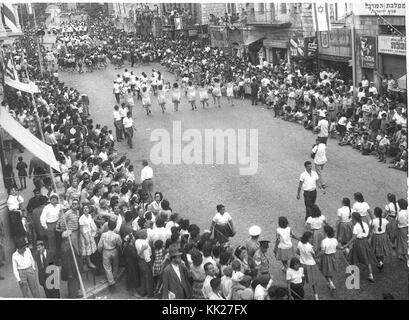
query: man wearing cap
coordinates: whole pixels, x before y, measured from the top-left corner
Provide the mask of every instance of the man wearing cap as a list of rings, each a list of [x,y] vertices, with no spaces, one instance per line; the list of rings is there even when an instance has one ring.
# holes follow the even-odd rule
[[[24,298],[29,298],[29,289],[34,299],[35,298],[39,298],[40,296],[35,274],[35,263],[31,252],[26,243],[23,239],[19,239],[16,244],[17,250],[13,253],[12,258],[12,262],[13,272],[16,279],[20,287],[20,289]]]
[[[261,233],[261,229],[259,226],[255,225],[249,228],[250,239],[246,240],[246,248],[249,260],[249,264],[253,264],[253,257],[256,251],[260,249],[259,241],[259,237]]]
[[[181,257],[182,253],[175,247],[171,246],[169,249],[169,255],[171,262],[164,270],[162,276],[163,281],[162,298],[165,299],[192,299],[192,288],[188,280],[189,276],[187,268],[180,263],[182,262]]]
[[[269,261],[266,255],[267,251],[268,250],[270,241],[266,240],[261,240],[263,241],[259,241],[260,247],[254,254],[253,259],[257,273],[258,276],[268,274],[269,272]]]
[[[38,240],[36,243],[37,252],[35,253],[34,257],[37,267],[39,283],[44,289],[47,298],[60,298],[59,284],[55,284],[59,288],[47,288],[48,285],[52,285],[52,283],[46,283],[51,274],[49,272],[46,268],[50,265],[56,265],[56,258],[54,252],[48,252],[45,247],[43,240]]]

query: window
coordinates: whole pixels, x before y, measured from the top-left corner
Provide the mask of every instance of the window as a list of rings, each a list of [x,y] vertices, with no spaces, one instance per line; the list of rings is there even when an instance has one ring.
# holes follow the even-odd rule
[[[287,4],[285,3],[281,3],[280,6],[281,6],[280,9],[281,7],[280,13],[283,14],[287,14]]]

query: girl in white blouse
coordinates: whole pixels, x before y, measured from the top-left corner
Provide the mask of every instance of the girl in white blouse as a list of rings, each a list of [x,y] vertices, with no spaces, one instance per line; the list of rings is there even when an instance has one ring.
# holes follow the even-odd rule
[[[321,211],[317,205],[313,204],[312,206],[311,204],[311,216],[307,218],[306,223],[307,228],[312,232],[313,236],[313,246],[315,251],[318,251],[321,242],[325,236],[323,232],[323,226],[326,225],[326,220],[324,215],[322,215]]]
[[[330,225],[324,225],[324,231],[327,237],[323,239],[320,246],[321,250],[318,255],[321,259],[320,268],[321,272],[327,280],[327,284],[330,289],[335,290],[336,288],[332,280],[333,277],[337,270],[335,258],[336,250],[340,247],[336,238],[335,239],[335,234],[334,230]]]
[[[386,230],[393,247],[395,249],[398,232],[397,223],[397,215],[400,210],[396,200],[396,196],[394,194],[388,193],[387,196],[388,203],[385,207],[384,215],[386,219],[387,219],[389,223],[387,226]]]
[[[408,251],[408,213],[407,208],[408,204],[406,199],[399,199],[398,202],[400,209],[397,216],[398,237],[397,240],[397,247],[396,251],[400,260],[407,261]]]
[[[368,241],[369,231],[369,227],[367,223],[362,221],[361,215],[357,211],[352,213],[353,230],[353,234],[352,238],[342,249],[352,246],[352,247],[348,255],[349,262],[351,265],[355,265],[360,264],[368,266],[369,274],[368,279],[370,282],[374,282],[372,267],[373,264],[377,264],[377,261],[372,249]]]
[[[337,233],[337,238],[338,242],[342,244],[346,244],[352,237],[352,228],[353,228],[351,220],[352,214],[352,210],[350,204],[350,199],[348,198],[343,198],[342,201],[342,207],[338,209],[337,214],[338,218],[336,227]]]
[[[353,212],[357,212],[361,215],[362,219],[362,221],[367,223],[368,224],[370,223],[371,217],[371,213],[370,208],[367,202],[365,202],[362,193],[358,192],[357,191],[354,195],[355,204],[354,202],[352,209]]]
[[[286,271],[287,288],[288,292],[288,296],[290,300],[304,300],[304,270],[301,266],[300,260],[295,257],[291,258],[289,267]]]
[[[281,261],[283,265],[282,271],[285,272],[287,271],[288,263],[289,260],[294,257],[294,251],[293,246],[291,238],[298,240],[300,240],[292,234],[291,228],[287,225],[289,224],[287,218],[282,216],[278,221],[279,228],[276,229],[277,233],[277,236],[274,251],[277,260]]]
[[[390,255],[393,251],[392,245],[386,230],[389,223],[385,218],[382,218],[382,209],[377,206],[374,210],[374,214],[376,218],[371,221],[371,227],[372,233],[371,244],[375,254],[376,258],[378,261],[378,267],[380,270],[383,269],[383,265],[384,257]]]

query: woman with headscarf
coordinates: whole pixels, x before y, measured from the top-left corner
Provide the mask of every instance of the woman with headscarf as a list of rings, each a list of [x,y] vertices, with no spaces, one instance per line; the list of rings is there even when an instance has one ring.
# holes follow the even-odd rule
[[[132,233],[129,234],[124,237],[124,244],[122,254],[124,260],[126,276],[126,285],[130,295],[138,297],[140,296],[135,292],[140,286],[140,278],[138,262],[138,254],[136,249],[134,245],[135,238],[134,238]]]

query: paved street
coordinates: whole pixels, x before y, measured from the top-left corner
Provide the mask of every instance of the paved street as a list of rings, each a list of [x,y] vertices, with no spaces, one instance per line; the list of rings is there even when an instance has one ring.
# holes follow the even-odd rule
[[[210,97],[210,109],[203,110],[198,104],[198,111],[191,111],[185,97],[178,113],[174,113],[172,104],[168,93],[167,113],[162,115],[155,96],[152,100],[153,113],[148,118],[139,101],[134,112],[134,118],[137,130],[134,140],[135,149],[129,150],[124,142],[116,146],[119,153],[126,153],[134,164],[136,174],[140,172],[142,159],[149,159],[150,150],[154,143],[150,141],[150,134],[154,129],[163,128],[172,133],[172,121],[182,121],[182,130],[191,128],[198,129],[203,133],[205,129],[258,129],[258,172],[254,175],[242,177],[239,173],[239,165],[167,165],[153,166],[155,177],[155,190],[162,191],[171,204],[173,211],[199,225],[202,230],[209,228],[217,204],[223,203],[232,216],[238,233],[233,240],[233,245],[242,244],[247,237],[249,226],[256,224],[262,227],[262,239],[274,241],[278,218],[281,214],[287,217],[295,234],[301,235],[303,231],[305,208],[302,198],[297,202],[296,195],[299,175],[303,170],[303,162],[310,159],[311,146],[315,139],[314,135],[300,125],[273,118],[273,112],[260,106],[252,107],[249,100],[236,101],[236,107],[231,107],[222,97],[222,109],[215,108]],[[319,192],[317,203],[330,224],[334,226],[336,219],[336,209],[340,207],[342,198],[346,196],[352,200],[354,192],[361,191],[372,209],[377,206],[385,208],[387,192],[395,193],[398,199],[407,195],[407,182],[405,173],[388,168],[373,157],[364,157],[348,146],[340,147],[335,140],[329,140],[327,155],[329,160],[324,172],[328,187],[326,196]],[[380,299],[382,292],[387,291],[402,299],[407,298],[407,276],[405,264],[394,257],[387,264],[382,274],[375,272],[375,285],[365,281],[367,274],[365,269],[362,275],[361,290],[347,291],[344,286],[346,261],[342,259],[338,260],[340,271],[335,282],[338,289],[333,295],[326,288],[324,278],[320,286],[320,295],[326,299]],[[84,74],[70,73],[61,73],[60,77],[67,85],[87,94],[90,99],[90,110],[95,123],[107,124],[115,132],[112,122],[112,111],[115,101],[112,91],[112,82],[118,73],[122,74],[124,69],[118,71],[109,66],[107,69]],[[149,75],[153,67],[161,70],[165,80],[173,83],[174,76],[162,70],[160,65],[155,64],[132,69],[139,75],[143,70]],[[277,261],[271,257],[275,280],[284,284],[284,276]],[[312,298],[312,293],[307,288],[307,298]],[[275,244],[271,242],[270,251]]]

